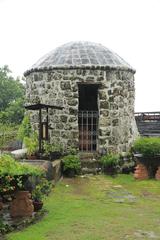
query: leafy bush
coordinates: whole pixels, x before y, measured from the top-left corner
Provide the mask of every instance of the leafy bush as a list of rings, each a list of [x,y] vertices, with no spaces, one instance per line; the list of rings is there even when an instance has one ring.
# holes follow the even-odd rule
[[[20,124],[24,116],[24,110],[25,112],[24,105],[24,100],[20,98],[21,99],[16,99],[15,101],[10,103],[8,107],[4,110],[0,112],[0,122],[4,123],[5,125],[5,123]]]
[[[110,154],[105,155],[100,158],[100,163],[102,164],[102,168],[105,173],[111,175],[113,175],[117,173],[120,169],[120,157],[119,155],[110,153]]]
[[[38,137],[35,131],[30,137],[24,137],[24,143],[27,149],[27,153],[30,157],[33,153],[34,155],[38,150]]]
[[[45,152],[45,153],[48,157],[50,153],[55,152],[63,152],[63,148],[61,144],[55,143],[49,143],[45,141],[43,143],[43,148]]]
[[[48,179],[42,178],[41,178],[39,183],[32,192],[32,198],[37,201],[42,201],[44,197],[48,195],[51,191],[52,187],[52,183],[47,180]]]
[[[0,193],[2,193],[2,194],[9,191],[15,190],[17,187],[22,189],[24,186],[24,176],[42,176],[44,173],[44,171],[37,167],[34,167],[27,164],[23,163],[22,164],[13,159],[10,155],[1,155],[0,158]]]
[[[19,128],[17,138],[22,141],[23,141],[24,137],[29,137],[31,135],[32,131],[32,130],[29,117],[28,115],[25,115],[23,119],[22,123]]]
[[[149,138],[145,137],[140,137],[142,138],[138,138],[134,143],[133,148],[134,153],[139,153],[143,155],[145,157],[153,157],[160,154],[160,138],[152,137]]]
[[[10,142],[16,139],[16,134],[18,126],[3,124],[0,123],[0,149],[2,150],[7,147]]]
[[[64,171],[69,170],[75,170],[76,173],[78,173],[81,167],[81,165],[79,157],[76,155],[68,155],[64,157],[62,161],[63,163]]]
[[[14,158],[9,155],[4,154],[0,156],[0,176],[5,175],[12,175],[10,176],[19,175],[29,175],[40,176],[43,172],[40,168],[33,166],[31,166],[25,163],[20,163],[14,159]]]
[[[100,159],[100,161],[103,167],[105,167],[116,166],[119,162],[119,155],[113,154],[109,154],[102,156]]]
[[[1,218],[0,221],[0,233],[3,234],[4,234],[9,231],[12,230],[13,230],[11,226],[6,223],[5,224]],[[1,235],[0,236],[1,238]],[[2,239],[3,239],[3,238],[2,237]]]

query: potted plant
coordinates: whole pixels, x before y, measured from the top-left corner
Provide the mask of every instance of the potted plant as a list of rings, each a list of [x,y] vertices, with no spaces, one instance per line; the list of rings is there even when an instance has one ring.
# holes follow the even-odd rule
[[[135,141],[133,146],[132,149],[136,163],[139,164],[144,165],[148,171],[149,177],[154,177],[158,167],[160,166],[160,138],[156,137],[140,137]]]
[[[32,197],[34,209],[35,213],[36,212],[42,209],[43,205],[43,200],[42,202],[43,196],[40,185],[37,185],[35,189],[34,189],[32,193]]]
[[[43,148],[45,153],[47,157],[49,157],[50,160],[54,160],[58,159],[62,156],[63,152],[63,148],[62,148],[61,144],[58,144],[54,143],[44,142],[43,144]]]
[[[73,177],[80,172],[81,166],[80,160],[78,156],[76,155],[71,155],[71,154],[66,156],[62,159],[63,165],[63,171],[65,175],[69,177]]]
[[[28,179],[29,176],[43,176],[44,172],[40,169],[38,167],[34,167],[27,164],[24,164],[20,163],[8,155],[1,155],[0,158],[0,193],[2,197],[6,195],[7,194],[13,194],[14,192],[14,196],[10,207],[10,212],[12,217],[25,216],[31,216],[33,212],[33,206],[32,201],[30,198],[31,196],[25,184]]]
[[[120,160],[119,155],[110,153],[110,154],[105,155],[100,158],[100,162],[102,166],[102,168],[104,172],[105,173],[111,175],[112,175],[116,174],[119,167],[119,162]]]

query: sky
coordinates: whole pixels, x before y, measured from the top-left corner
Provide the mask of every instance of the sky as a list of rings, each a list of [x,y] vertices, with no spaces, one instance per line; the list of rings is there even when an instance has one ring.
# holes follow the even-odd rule
[[[23,76],[23,73],[41,57],[48,52],[65,43],[72,41],[90,41],[100,43],[114,51],[128,62],[132,67],[136,69],[135,80],[136,95],[135,102],[135,111],[160,111],[160,62],[159,58],[160,52],[160,0],[0,0],[0,66],[7,64],[12,71],[14,76]]]

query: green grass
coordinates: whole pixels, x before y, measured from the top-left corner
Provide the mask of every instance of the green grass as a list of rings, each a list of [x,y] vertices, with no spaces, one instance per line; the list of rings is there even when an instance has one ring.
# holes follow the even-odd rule
[[[132,176],[126,175],[120,175],[115,178],[108,177],[103,175],[101,176],[94,176],[86,178],[79,177],[75,179],[65,179],[56,186],[52,193],[47,199],[45,203],[45,207],[50,212],[41,221],[19,232],[12,233],[6,236],[8,240],[63,240],[116,240],[151,239],[153,234],[156,238],[160,240],[160,182],[154,180],[140,181],[134,180]],[[124,198],[124,201],[117,202],[125,192],[134,197],[134,202]],[[137,234],[141,235],[139,238]]]

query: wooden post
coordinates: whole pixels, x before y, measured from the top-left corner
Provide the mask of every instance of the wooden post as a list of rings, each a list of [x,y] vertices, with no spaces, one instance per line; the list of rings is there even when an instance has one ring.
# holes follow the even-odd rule
[[[41,107],[39,110],[39,153],[43,152],[42,151],[41,141],[42,135],[42,120],[41,111]]]

